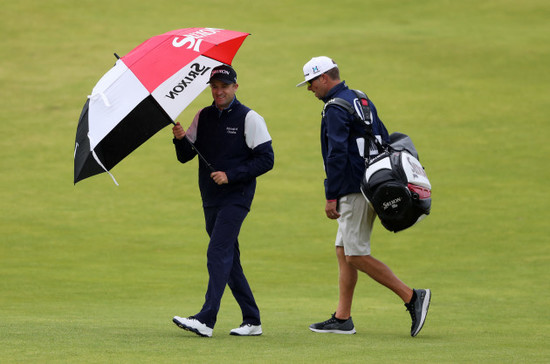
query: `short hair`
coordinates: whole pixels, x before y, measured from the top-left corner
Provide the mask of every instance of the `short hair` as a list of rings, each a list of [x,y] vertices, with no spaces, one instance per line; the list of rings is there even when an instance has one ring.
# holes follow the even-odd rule
[[[331,78],[329,79],[336,80],[340,80],[340,76],[338,67],[335,67],[325,73]]]

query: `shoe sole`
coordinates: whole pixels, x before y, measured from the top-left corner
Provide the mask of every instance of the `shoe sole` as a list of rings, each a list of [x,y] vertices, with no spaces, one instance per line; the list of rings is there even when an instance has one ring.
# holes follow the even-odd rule
[[[202,337],[212,337],[208,335],[201,333],[198,329],[187,326],[175,319],[173,319],[173,322],[179,327],[184,330],[192,332]]]
[[[230,332],[230,335],[237,336],[258,336],[262,335],[262,333],[250,334],[241,334],[233,332]]]
[[[426,289],[426,296],[423,303],[421,321],[419,326],[416,331],[417,332],[411,333],[412,338],[413,337],[414,337],[419,333],[423,326],[425,322],[427,315],[431,299],[431,291],[428,289]]]
[[[350,330],[346,331],[340,330],[323,330],[315,329],[310,327],[309,329],[314,332],[321,333],[325,333],[344,334],[354,334],[356,333],[355,329]]]

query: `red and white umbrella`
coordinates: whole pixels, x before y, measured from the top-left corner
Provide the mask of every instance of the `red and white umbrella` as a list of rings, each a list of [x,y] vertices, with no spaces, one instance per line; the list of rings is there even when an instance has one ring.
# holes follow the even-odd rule
[[[83,108],[77,128],[74,155],[74,183],[96,174],[109,171],[120,161],[161,129],[174,122],[177,117],[206,87],[212,69],[222,64],[230,65],[236,53],[249,33],[212,28],[189,28],[176,30],[150,38],[126,55],[118,59],[115,64],[97,83]]]

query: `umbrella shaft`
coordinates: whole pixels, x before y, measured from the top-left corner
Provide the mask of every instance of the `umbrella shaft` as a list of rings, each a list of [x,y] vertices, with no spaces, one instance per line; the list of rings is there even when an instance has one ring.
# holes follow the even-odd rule
[[[211,172],[215,172],[216,171],[214,168],[199,151],[195,146],[194,143],[191,142],[187,136],[185,136],[185,138],[192,148],[197,154],[202,161],[207,165]],[[175,127],[176,123],[172,120],[171,121],[171,122]]]
[[[191,146],[194,151],[195,149],[195,151],[201,160],[207,165],[211,172],[215,172],[216,171],[214,168],[199,151],[191,141],[186,136],[185,138],[187,141]]]

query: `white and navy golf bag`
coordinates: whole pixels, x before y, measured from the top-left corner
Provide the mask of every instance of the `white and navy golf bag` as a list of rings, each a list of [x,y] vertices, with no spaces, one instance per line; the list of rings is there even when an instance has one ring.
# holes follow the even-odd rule
[[[360,102],[353,106],[341,98],[332,99],[326,104],[335,104],[344,108],[354,116],[356,121],[360,122],[364,130],[362,137],[365,146],[364,155],[366,159],[366,170],[361,185],[361,190],[366,199],[372,204],[383,226],[390,231],[397,232],[413,226],[429,214],[431,207],[431,185],[423,167],[418,160],[418,154],[411,140],[407,135],[400,133],[394,133],[390,135],[390,141],[389,145],[384,145],[373,135],[369,102],[367,96],[359,90],[354,90]],[[379,153],[376,157],[371,158],[370,148]]]
[[[386,151],[369,161],[361,185],[361,190],[363,194],[372,204],[383,226],[390,231],[397,232],[413,226],[429,214],[431,207],[431,185],[423,167],[418,160],[418,155],[410,138],[406,135],[399,133],[392,133],[390,137],[390,143]]]

